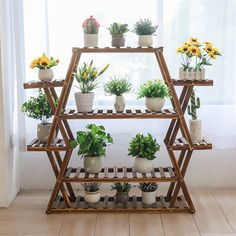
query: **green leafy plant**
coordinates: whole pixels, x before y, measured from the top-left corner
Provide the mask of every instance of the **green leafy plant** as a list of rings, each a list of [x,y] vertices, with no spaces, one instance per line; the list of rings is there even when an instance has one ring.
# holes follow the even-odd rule
[[[131,184],[130,184],[126,182],[122,183],[124,184],[120,183],[115,183],[115,184],[111,186],[111,190],[116,190],[118,192],[126,192],[128,193],[131,189],[132,188]]]
[[[128,26],[128,24],[122,24],[114,22],[113,25],[112,23],[108,29],[111,35],[114,36],[122,36],[129,31]]]
[[[158,184],[155,182],[143,182],[139,184],[139,188],[144,192],[153,192],[158,188]]]
[[[169,89],[167,85],[163,82],[160,80],[150,80],[140,86],[138,93],[138,98],[147,97],[149,98],[156,97],[164,98],[169,97]]]
[[[139,21],[135,23],[133,31],[134,32],[138,35],[153,35],[156,31],[158,26],[153,25],[153,24],[150,20],[146,19],[140,19]]]
[[[71,147],[74,148],[79,145],[79,148],[78,155],[81,155],[82,158],[88,156],[92,157],[97,156],[105,156],[106,151],[106,147],[108,143],[113,143],[113,140],[110,134],[105,132],[105,128],[102,126],[98,126],[94,124],[90,124],[85,127],[89,130],[87,131],[79,131],[75,134],[77,134],[76,140],[71,141],[70,144]]]
[[[197,109],[201,108],[200,107],[200,98],[198,97],[196,98],[194,89],[191,95],[190,101],[190,105],[188,105],[188,113],[191,117],[192,115],[192,120],[196,120],[197,118]]]
[[[160,150],[160,146],[155,139],[149,132],[147,136],[145,136],[142,134],[138,133],[130,142],[128,151],[129,151],[128,155],[135,157],[140,157],[145,158],[149,160],[152,160],[156,158],[155,153]]]
[[[86,182],[82,184],[81,185],[85,188],[83,189],[87,192],[97,192],[99,190],[100,184],[99,182],[92,182],[86,183]]]
[[[51,108],[47,100],[47,99],[46,95],[41,92],[43,91],[40,91],[37,97],[33,97],[31,96],[28,101],[24,102],[21,107],[21,111],[27,115],[28,117],[39,120],[44,124],[47,124],[50,117],[52,117],[53,113],[52,114]]]
[[[122,77],[118,75],[118,76],[115,75],[111,80],[104,85],[104,90],[107,94],[112,95],[120,96],[125,93],[127,93],[131,90],[132,86],[132,84],[125,78],[127,77]]]
[[[84,63],[84,65],[78,69],[77,73],[75,73],[75,77],[79,85],[80,86],[78,86],[82,93],[88,93],[95,89],[98,85],[98,83],[96,80],[96,78],[103,74],[107,69],[109,66],[109,64],[108,64],[101,70],[100,70],[94,66],[93,65],[93,60],[89,63],[90,64]]]

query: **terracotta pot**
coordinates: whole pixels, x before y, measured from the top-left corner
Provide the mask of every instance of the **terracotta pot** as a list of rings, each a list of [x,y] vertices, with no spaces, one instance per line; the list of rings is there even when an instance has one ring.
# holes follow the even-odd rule
[[[93,105],[95,94],[93,92],[89,93],[76,92],[74,95],[75,95],[75,100],[77,108],[77,111],[80,112],[88,112],[92,111]]]
[[[151,47],[153,44],[153,39],[152,35],[139,35],[138,44],[140,47]]]
[[[112,36],[112,40],[111,43],[112,47],[117,47],[118,48],[126,46],[125,45],[125,40],[124,36],[120,35],[122,36]]]
[[[156,112],[160,112],[163,108],[165,103],[165,99],[157,97],[155,98],[145,98],[145,102],[146,108],[150,111]]]
[[[123,112],[125,107],[125,100],[123,95],[119,96],[117,96],[116,95],[115,102],[114,106],[116,111],[119,112]]]
[[[98,191],[94,192],[85,192],[84,197],[84,199],[87,203],[92,204],[96,203],[100,201],[100,192]]]
[[[53,70],[51,69],[39,69],[38,74],[38,76],[39,80],[44,81],[51,81],[54,76]]]
[[[147,173],[153,171],[154,167],[153,161],[151,160],[149,160],[145,158],[140,157],[136,157],[134,161],[134,165],[133,166],[134,170],[140,173]]]
[[[156,191],[150,192],[146,192],[142,191],[142,202],[145,204],[152,204],[156,202]]]
[[[40,142],[47,142],[48,138],[51,128],[52,124],[50,123],[45,123],[47,124],[40,123],[39,125],[38,123],[37,130],[37,137]],[[55,138],[55,134],[54,137],[52,138]]]
[[[84,47],[98,47],[98,34],[84,34]]]
[[[117,192],[116,195],[116,201],[119,203],[126,203],[128,201],[129,197],[129,193],[127,192]]]
[[[193,142],[198,142],[202,141],[202,124],[200,119],[196,119],[198,120],[189,120],[190,131],[191,137]]]
[[[97,156],[98,157],[84,157],[84,168],[86,173],[95,174],[100,172],[102,168],[102,162],[101,157]]]

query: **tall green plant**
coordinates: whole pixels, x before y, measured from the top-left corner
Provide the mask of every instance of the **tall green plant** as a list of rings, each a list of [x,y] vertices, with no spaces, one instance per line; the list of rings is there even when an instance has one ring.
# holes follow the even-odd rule
[[[196,120],[197,118],[197,109],[201,108],[200,107],[200,99],[198,96],[197,99],[195,93],[194,89],[191,95],[190,104],[189,106],[188,104],[188,113],[191,117],[192,115],[192,120]]]
[[[112,23],[108,29],[112,37],[113,36],[122,36],[129,31],[128,26],[128,24],[122,24],[114,22],[113,25]]]

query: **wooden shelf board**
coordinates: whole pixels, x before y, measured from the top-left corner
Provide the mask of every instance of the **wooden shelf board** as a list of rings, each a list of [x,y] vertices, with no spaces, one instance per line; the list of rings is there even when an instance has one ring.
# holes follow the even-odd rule
[[[25,89],[42,88],[61,87],[62,87],[64,83],[64,80],[56,80],[44,82],[38,81],[40,80],[36,80],[34,81],[27,82],[23,84],[24,88]]]
[[[213,80],[180,80],[172,79],[173,84],[176,86],[213,86]]]

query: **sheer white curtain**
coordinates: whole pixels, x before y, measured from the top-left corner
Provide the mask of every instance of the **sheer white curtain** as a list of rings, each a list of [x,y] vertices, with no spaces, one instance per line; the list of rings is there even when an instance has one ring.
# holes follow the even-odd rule
[[[19,141],[23,140],[24,132],[24,122],[23,118],[19,113],[19,104],[22,104],[23,96],[22,83],[24,75],[24,51],[23,44],[24,46],[23,33],[23,9],[21,0],[16,1],[12,0],[2,0],[0,3],[0,37],[1,43],[0,47],[1,51],[0,66],[0,90],[0,110],[1,114],[0,119],[0,153],[1,151],[0,160],[0,206],[8,206],[14,198],[18,192],[20,187],[19,182]],[[20,132],[19,129],[19,123],[20,125]]]

